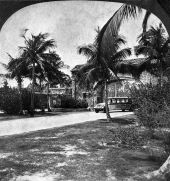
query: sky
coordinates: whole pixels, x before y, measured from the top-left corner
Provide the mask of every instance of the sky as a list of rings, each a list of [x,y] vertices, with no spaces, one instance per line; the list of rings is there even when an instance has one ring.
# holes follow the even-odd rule
[[[42,3],[26,7],[20,10],[11,16],[6,22],[2,28],[0,35],[0,62],[4,63],[8,63],[9,59],[7,53],[13,56],[14,58],[18,56],[18,46],[24,45],[24,41],[21,35],[24,29],[29,29],[26,35],[29,36],[30,32],[35,35],[39,33],[49,33],[51,38],[55,39],[57,47],[56,51],[60,56],[64,63],[70,66],[70,70],[62,70],[69,74],[71,69],[78,64],[82,64],[86,62],[86,58],[82,55],[78,55],[77,50],[78,46],[86,44],[93,43],[94,39],[96,35],[95,29],[99,26],[101,28],[121,5],[120,3],[107,2],[85,1],[60,1],[54,2]],[[125,35],[127,42],[127,47],[132,47],[136,45],[136,40],[138,35],[142,32],[142,28],[141,24],[143,19],[143,15],[140,15],[136,20],[132,19],[124,22],[120,30],[120,34]],[[159,23],[159,20],[154,16],[152,16],[149,21],[149,25],[155,25]],[[16,86],[16,81],[8,81],[11,86]],[[3,73],[5,72],[4,68],[0,67],[0,72]],[[27,79],[24,83],[25,87],[29,83]],[[130,58],[134,58],[133,54]],[[2,79],[0,84],[2,86]]]

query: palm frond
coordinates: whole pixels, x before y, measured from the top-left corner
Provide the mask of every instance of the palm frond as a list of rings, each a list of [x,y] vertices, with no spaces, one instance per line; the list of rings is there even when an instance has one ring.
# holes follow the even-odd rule
[[[82,68],[81,66],[78,72],[79,74],[87,72],[91,69],[93,69],[95,66],[93,64],[87,63],[83,65],[82,64]]]
[[[148,56],[149,54],[153,54],[153,50],[154,51],[152,47],[148,46],[145,46],[139,45],[134,47],[135,55],[137,56],[141,55]]]
[[[0,74],[0,76],[1,78],[12,79],[11,77],[11,73],[6,73],[4,74]]]
[[[94,68],[90,69],[87,73],[86,77],[86,81],[88,81],[93,82],[98,81],[99,76],[99,72],[98,68]]]
[[[151,15],[151,12],[150,11],[146,11],[142,24],[143,32],[144,34],[146,32],[148,20]]]
[[[131,55],[132,51],[131,53],[131,48],[126,48],[124,49],[123,49],[115,53],[112,57],[112,61],[116,63],[117,62],[121,60],[126,58]]]
[[[105,55],[111,52],[114,52],[112,51],[114,36],[119,33],[118,32],[123,21],[123,20],[128,18],[131,17],[135,18],[139,12],[140,13],[141,13],[142,9],[135,6],[129,5],[125,5],[125,4],[121,6],[114,14],[103,27],[100,32],[97,39],[96,39],[99,50],[98,53],[98,57]]]
[[[4,63],[0,62],[0,65],[4,67],[6,69],[8,69],[8,65]]]
[[[78,54],[82,54],[88,57],[89,58],[93,56],[94,56],[95,53],[97,53],[97,51],[96,47],[92,44],[90,44],[86,45],[80,46],[77,48]]]
[[[55,40],[51,39],[49,40],[48,40],[43,43],[42,43],[40,47],[38,47],[37,53],[41,53],[46,51],[47,50],[51,48],[54,48],[55,46]]]

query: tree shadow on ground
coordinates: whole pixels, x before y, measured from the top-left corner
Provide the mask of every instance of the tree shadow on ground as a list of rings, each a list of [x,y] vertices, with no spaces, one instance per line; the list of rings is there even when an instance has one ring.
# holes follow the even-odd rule
[[[122,118],[118,117],[120,118],[117,117],[115,118],[111,118],[110,122],[107,122],[107,119],[100,119],[100,122],[103,123],[116,123],[121,125],[125,125],[134,124],[136,123],[136,120],[133,118],[128,118],[120,117]]]

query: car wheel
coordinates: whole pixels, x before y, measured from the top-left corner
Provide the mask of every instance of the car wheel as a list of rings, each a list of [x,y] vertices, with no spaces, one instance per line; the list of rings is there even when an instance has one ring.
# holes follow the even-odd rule
[[[94,111],[97,113],[100,111],[96,110]]]
[[[125,109],[122,109],[122,112],[125,112]]]

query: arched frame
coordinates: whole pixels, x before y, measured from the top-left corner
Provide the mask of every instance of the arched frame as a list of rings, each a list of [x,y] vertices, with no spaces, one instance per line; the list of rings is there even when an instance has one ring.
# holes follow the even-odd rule
[[[139,6],[140,7],[148,10],[154,14],[162,21],[166,28],[169,35],[170,35],[170,0],[107,0],[109,2],[114,2],[130,4]],[[4,24],[10,16],[19,10],[30,5],[36,4],[38,3],[54,1],[55,0],[5,0],[1,0],[0,3],[0,30]]]

